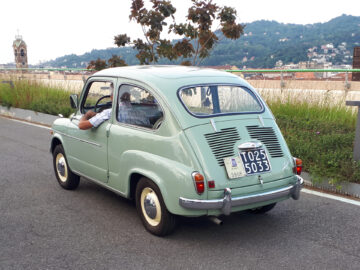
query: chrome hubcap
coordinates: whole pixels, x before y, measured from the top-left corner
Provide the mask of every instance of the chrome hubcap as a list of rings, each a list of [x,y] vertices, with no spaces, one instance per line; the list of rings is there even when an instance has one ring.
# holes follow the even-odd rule
[[[151,219],[154,219],[156,217],[157,211],[155,201],[152,193],[150,193],[146,195],[144,202],[144,207],[147,214]]]
[[[58,171],[61,176],[65,176],[65,161],[64,157],[61,157],[58,162]]]
[[[67,166],[65,158],[63,154],[61,153],[59,153],[56,157],[56,168],[57,174],[60,180],[60,181],[65,182],[67,181],[68,172],[67,171]]]

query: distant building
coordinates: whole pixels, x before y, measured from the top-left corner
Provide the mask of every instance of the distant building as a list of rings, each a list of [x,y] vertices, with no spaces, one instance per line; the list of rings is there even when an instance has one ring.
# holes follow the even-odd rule
[[[279,42],[285,42],[289,41],[289,39],[285,37],[286,38],[279,39]]]
[[[15,58],[16,68],[28,68],[27,51],[27,46],[23,39],[21,35],[16,35],[15,39],[13,43],[13,47],[14,53]]]
[[[298,63],[299,67],[299,69],[324,69],[325,67],[324,63],[320,63],[312,61],[308,61],[304,62],[300,62]]]
[[[210,68],[220,70],[238,70],[240,69],[236,66],[232,65],[224,65],[222,66],[204,66],[204,68]]]
[[[278,60],[275,65],[276,68],[282,67],[283,65],[283,61],[282,60]]]

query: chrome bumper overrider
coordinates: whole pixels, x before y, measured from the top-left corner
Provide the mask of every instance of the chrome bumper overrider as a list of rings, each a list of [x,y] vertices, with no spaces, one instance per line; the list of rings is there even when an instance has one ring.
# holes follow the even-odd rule
[[[262,202],[284,197],[289,196],[296,200],[298,200],[300,196],[300,191],[303,185],[303,180],[300,176],[296,176],[297,178],[296,182],[294,185],[270,191],[251,195],[237,197],[231,198],[231,189],[227,187],[224,191],[224,198],[220,199],[210,200],[206,200],[188,199],[180,197],[179,200],[179,204],[183,207],[188,209],[205,210],[214,210],[219,209],[225,215],[229,215],[232,207],[240,206]]]

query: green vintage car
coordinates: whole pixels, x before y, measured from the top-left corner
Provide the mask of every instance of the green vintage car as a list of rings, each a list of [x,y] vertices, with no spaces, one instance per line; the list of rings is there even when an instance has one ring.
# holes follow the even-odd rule
[[[210,216],[214,221],[221,222],[217,217],[245,210],[261,213],[271,210],[277,202],[290,198],[298,199],[303,182],[300,176],[302,161],[292,156],[270,110],[253,87],[238,76],[217,70],[178,66],[134,66],[107,69],[96,73],[87,80],[80,96],[70,95],[71,104],[77,111],[69,118],[59,118],[52,125],[53,134],[51,145],[55,175],[60,185],[66,189],[75,189],[79,184],[80,175],[124,197],[135,200],[138,213],[146,229],[156,235],[166,235],[174,230],[178,216]],[[110,109],[110,119],[95,128],[80,131],[78,124],[81,117],[89,110],[96,112]],[[129,99],[125,108],[123,97],[127,95]],[[112,94],[110,85],[115,87]]]

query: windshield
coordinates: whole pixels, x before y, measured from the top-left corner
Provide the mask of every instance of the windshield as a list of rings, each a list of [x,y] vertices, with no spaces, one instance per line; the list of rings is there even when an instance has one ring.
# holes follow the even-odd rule
[[[263,108],[259,100],[251,90],[243,87],[232,85],[204,85],[202,86],[190,87],[184,88],[179,90],[179,96],[187,110],[194,115],[198,117],[207,117],[221,114],[254,113],[262,112]]]

